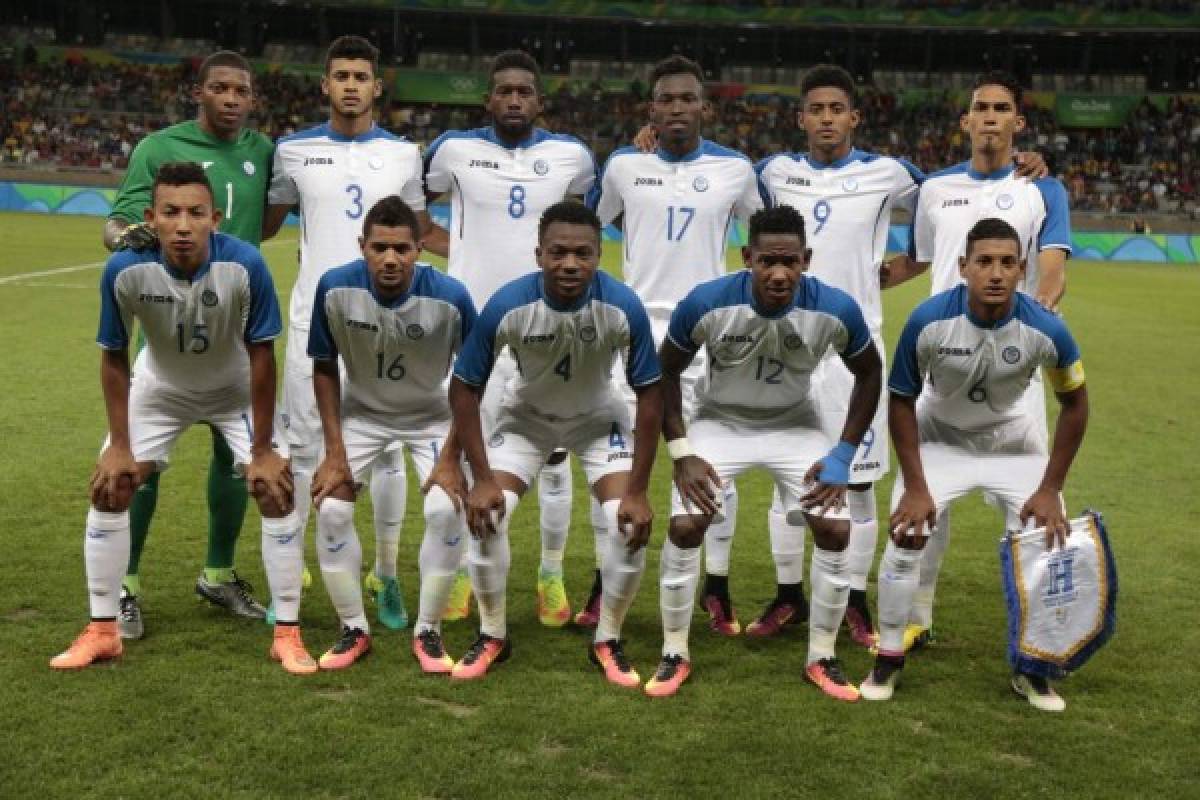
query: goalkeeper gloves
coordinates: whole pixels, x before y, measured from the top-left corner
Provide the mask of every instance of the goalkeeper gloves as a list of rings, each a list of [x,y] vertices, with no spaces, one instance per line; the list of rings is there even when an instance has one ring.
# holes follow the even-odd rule
[[[157,233],[147,222],[128,225],[117,240],[117,250],[127,249],[140,250],[155,247],[158,243]]]

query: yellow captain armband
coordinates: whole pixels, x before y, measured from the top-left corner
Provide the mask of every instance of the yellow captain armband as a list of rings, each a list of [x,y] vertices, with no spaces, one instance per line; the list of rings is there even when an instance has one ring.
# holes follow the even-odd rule
[[[1045,372],[1049,383],[1056,393],[1064,393],[1073,391],[1085,384],[1085,374],[1081,359],[1076,361],[1064,368],[1047,368]]]

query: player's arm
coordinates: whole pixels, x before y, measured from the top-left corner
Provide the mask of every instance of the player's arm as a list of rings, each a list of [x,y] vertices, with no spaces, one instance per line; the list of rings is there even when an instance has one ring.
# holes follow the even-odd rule
[[[1039,252],[1037,258],[1039,276],[1036,300],[1044,307],[1049,310],[1057,313],[1060,302],[1065,293],[1067,252],[1058,248],[1048,248]]]
[[[473,535],[482,538],[496,533],[496,522],[503,516],[505,509],[504,495],[489,464],[483,438],[479,411],[484,386],[471,386],[456,375],[451,378],[449,401],[458,441],[472,470],[473,484],[467,498],[467,522]]]
[[[100,377],[108,424],[109,442],[99,457],[90,482],[91,503],[97,508],[103,510],[116,510],[128,505],[129,493],[139,484],[140,472],[131,450],[128,409],[131,374],[127,348],[102,350]],[[129,483],[128,489],[122,489],[122,483],[127,479]]]
[[[270,239],[277,235],[289,214],[295,206],[291,204],[268,204],[263,216],[262,241]]]
[[[718,512],[717,494],[720,483],[719,476],[708,462],[695,454],[688,439],[683,414],[681,376],[693,360],[695,354],[682,349],[668,337],[664,340],[659,352],[663,375],[661,392],[663,405],[662,420],[663,433],[673,465],[673,480],[687,509],[695,508],[699,513],[711,516]]]
[[[1041,153],[1035,150],[1028,151],[1014,151],[1013,158],[1016,176],[1033,180],[1044,178],[1050,174],[1049,167]]]
[[[880,269],[880,284],[883,289],[892,288],[916,277],[927,271],[930,265],[929,261],[920,262],[908,254],[899,254],[883,264]]]
[[[267,500],[284,515],[293,509],[293,478],[287,461],[272,447],[274,410],[276,405],[276,366],[273,340],[246,343],[251,375],[251,410],[252,426],[251,459],[244,469],[248,490],[261,503]]]
[[[915,407],[916,397],[903,395],[891,391],[889,395],[888,422],[890,433],[904,483],[904,491],[896,508],[889,520],[891,538],[899,545],[910,545],[917,539],[929,534],[935,522],[936,509],[925,478],[919,450],[919,439]]]
[[[417,215],[421,226],[422,248],[444,258],[448,257],[449,251],[449,235],[446,229],[436,224],[427,210],[418,211]]]
[[[1037,527],[1046,527],[1046,547],[1064,544],[1070,525],[1063,508],[1061,494],[1070,467],[1080,447],[1086,430],[1089,412],[1086,387],[1082,385],[1068,392],[1055,392],[1061,406],[1048,463],[1039,486],[1022,507],[1020,517],[1023,524],[1032,519]]]
[[[343,487],[352,487],[353,479],[345,449],[341,420],[341,382],[337,357],[330,359],[313,359],[313,383],[314,395],[323,430],[325,456],[314,474],[311,489],[314,505],[318,506],[327,497],[343,491]]]
[[[113,203],[111,214],[105,222],[102,237],[105,248],[111,252],[123,249],[141,249],[154,246],[157,242],[157,235],[143,220],[144,210],[152,204],[152,189],[157,165],[152,163],[152,151],[157,145],[157,139],[148,137],[138,144],[131,154],[126,171]]]

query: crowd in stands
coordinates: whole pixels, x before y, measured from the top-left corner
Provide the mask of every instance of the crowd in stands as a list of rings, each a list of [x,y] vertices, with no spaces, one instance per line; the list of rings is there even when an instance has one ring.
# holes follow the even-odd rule
[[[76,59],[21,67],[0,62],[0,163],[35,168],[122,170],[138,140],[146,133],[191,117],[195,61],[169,66],[98,64]],[[1200,104],[1175,97],[1164,111],[1144,100],[1120,129],[1061,129],[1050,111],[1026,107],[1027,126],[1018,147],[1041,151],[1067,187],[1074,209],[1105,212],[1180,212],[1195,218],[1200,214]],[[867,88],[860,100],[864,120],[855,139],[861,148],[908,158],[927,173],[965,158],[967,142],[957,123],[961,109],[951,97],[925,97],[921,103],[902,104],[892,93]],[[605,93],[597,83],[574,91],[563,88],[549,93],[542,124],[551,130],[573,133],[589,144],[601,161],[615,148],[629,143],[645,119],[645,87],[635,82],[626,94]],[[778,151],[804,151],[805,140],[796,118],[796,99],[779,95],[730,97],[717,90],[706,136],[756,159]],[[316,77],[271,71],[258,77],[259,108],[254,124],[273,139],[325,120]],[[481,107],[400,104],[384,97],[381,124],[426,146],[443,131],[485,124]]]

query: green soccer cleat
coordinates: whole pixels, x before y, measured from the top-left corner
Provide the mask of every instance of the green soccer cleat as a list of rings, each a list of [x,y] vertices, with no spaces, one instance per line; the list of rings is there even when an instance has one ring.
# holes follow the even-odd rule
[[[571,618],[571,610],[566,594],[562,576],[539,571],[537,583],[537,614],[542,625],[556,628],[564,626]]]
[[[380,623],[391,630],[400,630],[407,627],[409,620],[400,585],[396,577],[380,578],[372,572],[365,577],[364,584],[377,604],[377,617]]]
[[[442,618],[445,622],[462,620],[469,616],[472,590],[470,580],[466,570],[461,569],[456,572],[455,578]]]

